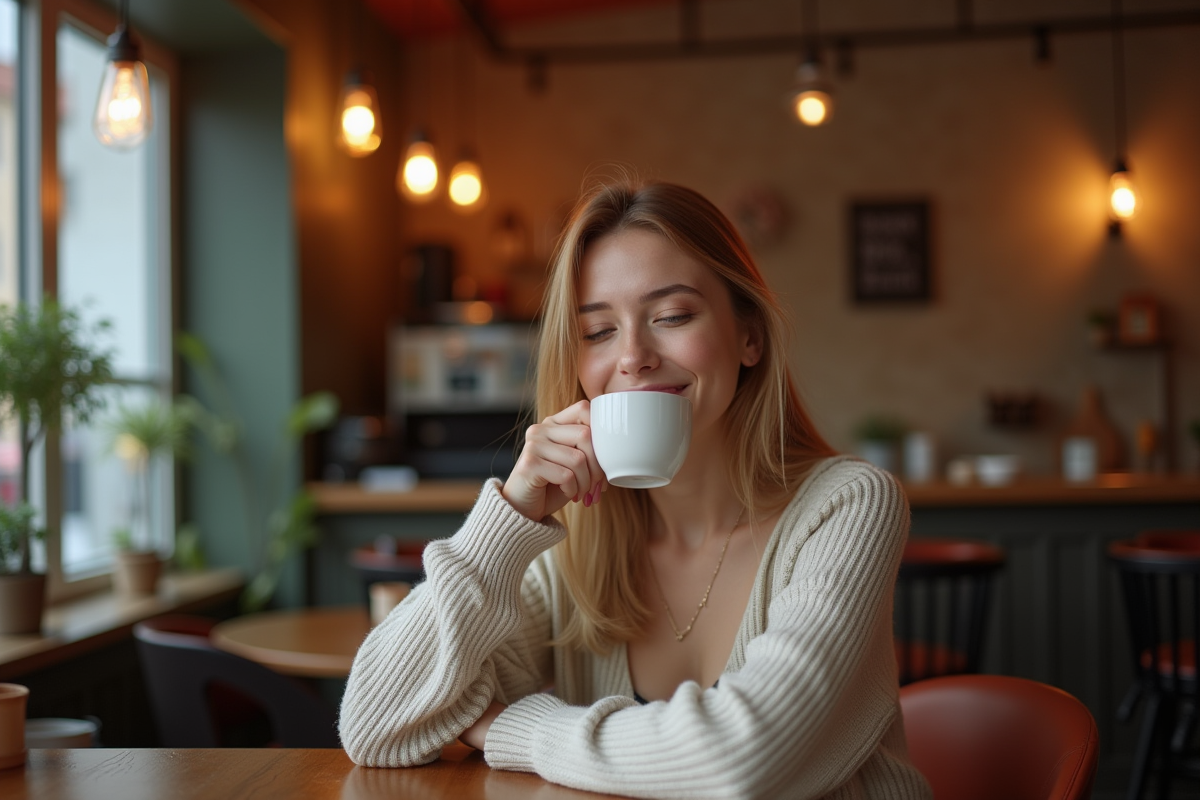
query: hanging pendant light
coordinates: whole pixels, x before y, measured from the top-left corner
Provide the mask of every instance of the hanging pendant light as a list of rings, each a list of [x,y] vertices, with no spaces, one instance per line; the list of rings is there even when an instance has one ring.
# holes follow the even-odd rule
[[[109,37],[106,61],[93,121],[94,134],[102,144],[117,150],[130,150],[142,144],[152,127],[152,113],[148,73],[145,65],[141,60],[139,47],[130,34],[128,20],[128,0],[121,0],[120,20],[116,31]]]
[[[353,157],[363,157],[376,151],[381,144],[382,124],[376,90],[370,83],[364,70],[354,68],[347,75],[341,96],[338,141],[341,147]]]
[[[485,204],[485,187],[479,163],[469,151],[465,151],[451,170],[448,186],[448,193],[453,205],[456,210],[467,212],[478,210]]]
[[[833,116],[834,104],[831,85],[823,79],[820,62],[814,49],[798,68],[796,78],[796,88],[791,99],[791,107],[798,121],[807,126],[814,127],[828,123]]]
[[[432,199],[439,183],[439,174],[435,149],[424,133],[419,130],[414,134],[413,140],[407,150],[397,175],[397,189],[410,201],[421,203]]]

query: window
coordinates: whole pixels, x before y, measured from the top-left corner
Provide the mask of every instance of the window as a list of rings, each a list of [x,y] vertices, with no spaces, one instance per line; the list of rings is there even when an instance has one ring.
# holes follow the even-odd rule
[[[106,56],[105,38],[117,25],[111,8],[86,0],[46,0],[23,7],[17,0],[0,0],[0,303],[52,294],[65,306],[79,310],[86,324],[105,319],[113,325],[107,337],[95,343],[112,352],[116,382],[105,389],[108,407],[85,426],[67,419],[51,453],[36,453],[29,467],[32,501],[45,512],[47,539],[41,558],[49,577],[52,600],[101,586],[112,562],[116,531],[140,520],[152,546],[169,555],[175,526],[174,465],[166,458],[150,464],[148,490],[144,495],[115,452],[111,421],[117,409],[170,399],[173,389],[171,341],[173,333],[171,195],[172,109],[178,72],[173,56],[137,33],[150,74],[154,124],[149,138],[129,153],[108,150],[94,138],[91,120]],[[0,499],[16,500],[21,466],[15,430],[0,430]],[[44,203],[37,187],[58,185],[57,203]],[[38,108],[37,97],[55,97],[53,108]],[[54,63],[53,76],[35,72],[43,63]],[[15,87],[23,87],[32,101],[19,103]],[[54,164],[43,162],[40,152],[56,153]],[[39,46],[54,53],[32,54]],[[40,211],[48,218],[29,219]]]
[[[173,466],[167,458],[150,463],[150,492],[137,491],[139,483],[113,451],[109,421],[117,409],[171,398],[170,312],[169,220],[166,185],[168,142],[162,124],[156,124],[144,144],[128,153],[103,147],[93,134],[91,120],[107,52],[103,42],[67,21],[57,31],[59,208],[57,261],[58,299],[66,306],[81,309],[85,320],[111,320],[114,372],[120,383],[108,390],[108,409],[86,427],[66,425],[61,441],[62,515],[61,565],[65,578],[105,569],[111,560],[114,532],[129,528],[138,539],[168,552],[174,531]],[[150,64],[151,96],[156,121],[168,120],[169,96],[162,73]]]
[[[0,305],[13,305],[18,298],[20,269],[18,197],[19,165],[17,144],[18,140],[18,7],[15,0],[0,0]],[[20,451],[15,424],[0,424],[0,502],[11,505],[19,498]]]

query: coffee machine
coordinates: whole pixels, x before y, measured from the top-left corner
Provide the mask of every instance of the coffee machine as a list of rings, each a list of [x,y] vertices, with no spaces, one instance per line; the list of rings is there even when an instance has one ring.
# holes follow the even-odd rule
[[[388,407],[401,430],[402,460],[416,469],[422,478],[453,478],[506,477],[514,465],[528,410],[533,407],[533,360],[536,332],[531,323],[494,323],[486,324],[427,324],[398,326],[390,332],[388,350]]]

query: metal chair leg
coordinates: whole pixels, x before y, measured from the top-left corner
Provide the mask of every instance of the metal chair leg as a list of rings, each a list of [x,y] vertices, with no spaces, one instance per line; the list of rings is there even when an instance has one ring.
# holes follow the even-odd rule
[[[1158,735],[1160,726],[1159,714],[1162,697],[1158,691],[1152,691],[1147,696],[1143,714],[1142,725],[1135,753],[1126,800],[1141,800],[1149,773],[1154,754],[1154,745]]]

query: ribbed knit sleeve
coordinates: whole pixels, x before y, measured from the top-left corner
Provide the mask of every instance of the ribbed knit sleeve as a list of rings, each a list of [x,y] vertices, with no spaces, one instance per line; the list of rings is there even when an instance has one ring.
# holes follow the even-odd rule
[[[430,543],[424,551],[425,580],[371,632],[355,657],[341,706],[339,730],[344,748],[355,763],[366,766],[408,767],[437,759],[442,749],[479,718],[494,698],[507,703],[543,688],[552,670],[549,649],[549,614],[536,570],[527,570],[536,556],[566,536],[559,523],[540,524],[523,517],[501,496],[499,480],[488,481],[463,527],[451,538]]]
[[[493,767],[537,772],[548,780],[583,789],[654,798],[816,798],[828,796],[906,798],[928,798],[928,787],[904,757],[903,734],[895,744],[898,688],[891,639],[891,593],[910,519],[904,493],[889,475],[859,462],[841,463],[805,501],[792,503],[780,523],[792,527],[769,567],[774,575],[764,631],[747,643],[743,668],[723,675],[717,688],[704,689],[692,681],[682,684],[670,700],[640,706],[625,697],[609,697],[582,708],[545,695],[529,695],[501,713],[490,728],[484,755]],[[890,746],[898,746],[895,757],[869,758]]]

